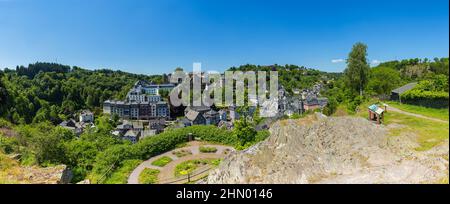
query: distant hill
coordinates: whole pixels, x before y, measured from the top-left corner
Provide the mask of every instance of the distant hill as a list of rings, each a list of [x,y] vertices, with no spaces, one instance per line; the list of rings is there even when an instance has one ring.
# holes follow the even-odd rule
[[[2,103],[0,105],[0,115],[15,123],[30,123],[34,120],[37,122],[44,120],[49,120],[57,124],[62,119],[69,116],[78,110],[87,108],[100,110],[103,101],[110,99],[123,99],[130,88],[137,80],[145,80],[160,83],[168,81],[167,76],[163,75],[157,75],[151,76],[104,69],[98,70],[90,70],[52,63],[43,63],[40,62],[28,65],[28,67],[18,66],[16,70],[6,69],[0,74],[0,99]]]

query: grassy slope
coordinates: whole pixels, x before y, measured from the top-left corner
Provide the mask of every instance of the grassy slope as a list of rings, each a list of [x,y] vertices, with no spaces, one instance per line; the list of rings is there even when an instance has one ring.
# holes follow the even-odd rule
[[[448,124],[425,119],[415,117],[402,114],[401,113],[391,112],[388,111],[385,115],[385,124],[389,125],[395,123],[403,125],[405,127],[390,129],[390,136],[397,136],[404,132],[409,132],[413,133],[417,135],[417,142],[419,143],[420,147],[415,150],[421,151],[425,151],[430,149],[437,145],[442,144],[444,141],[449,139],[449,128]],[[448,120],[448,109],[438,109],[428,108],[410,105],[392,103],[394,107],[395,107],[404,111],[419,114],[430,117],[438,118],[439,119]],[[360,107],[360,111],[354,115],[357,116],[366,118],[368,117],[367,108],[372,104],[377,102],[375,101],[364,102]],[[389,102],[387,103],[390,105],[392,104]]]
[[[449,138],[449,128],[448,124],[433,121],[414,117],[394,112],[388,112],[385,116],[386,120],[386,124],[390,124],[395,123],[404,125],[406,127],[396,128],[391,130],[391,135],[394,136],[398,135],[406,131],[415,133],[417,136],[417,142],[419,143],[420,147],[415,150],[422,151],[429,150],[435,146],[440,144]]]
[[[19,183],[19,181],[13,180],[12,181],[11,177],[7,175],[20,175],[20,167],[17,161],[11,159],[1,152],[0,153],[0,184],[12,184]]]
[[[394,107],[407,112],[423,115],[424,116],[431,117],[443,120],[449,120],[449,109],[439,109],[429,108],[405,104],[401,104],[396,102],[387,102],[387,104]]]
[[[107,184],[126,184],[129,176],[134,169],[143,161],[141,160],[127,160],[123,162],[123,165],[112,174],[111,175],[105,182]]]

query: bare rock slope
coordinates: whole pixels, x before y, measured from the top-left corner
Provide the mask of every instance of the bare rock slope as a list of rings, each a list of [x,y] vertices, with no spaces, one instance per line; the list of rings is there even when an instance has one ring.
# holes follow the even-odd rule
[[[270,128],[271,135],[267,140],[244,151],[230,155],[216,170],[212,171],[207,179],[207,183],[327,183],[422,183],[437,180],[447,176],[444,172],[448,172],[448,160],[436,155],[448,155],[448,145],[428,152],[417,152],[413,150],[415,144],[411,139],[387,137],[388,127],[376,125],[362,118],[348,117],[329,118],[292,120],[279,121]]]

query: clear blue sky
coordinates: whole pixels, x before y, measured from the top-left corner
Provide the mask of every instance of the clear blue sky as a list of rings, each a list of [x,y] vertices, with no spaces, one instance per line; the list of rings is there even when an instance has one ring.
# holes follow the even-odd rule
[[[201,62],[204,69],[221,71],[230,67],[248,63],[264,65],[275,64],[296,64],[328,71],[342,71],[346,64],[339,59],[345,59],[352,45],[359,40],[369,45],[369,60],[374,61],[382,61],[417,57],[422,58],[449,57],[449,0],[370,0],[364,1],[342,0],[338,1],[228,0],[155,0],[151,1],[131,0],[0,0],[0,67],[13,68],[17,65],[25,65],[38,61],[58,62],[64,64],[75,65],[90,69],[108,68],[137,73],[151,74],[169,72],[179,66],[191,70],[193,62]]]

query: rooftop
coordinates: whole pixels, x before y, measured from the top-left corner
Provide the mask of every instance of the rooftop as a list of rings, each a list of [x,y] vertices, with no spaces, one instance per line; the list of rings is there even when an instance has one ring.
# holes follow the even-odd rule
[[[198,117],[199,113],[199,112],[192,110],[191,110],[186,114],[186,118],[191,121],[193,121]]]
[[[417,84],[418,83],[413,82],[415,83],[410,83],[396,89],[392,90],[393,93],[401,94],[414,88]]]

